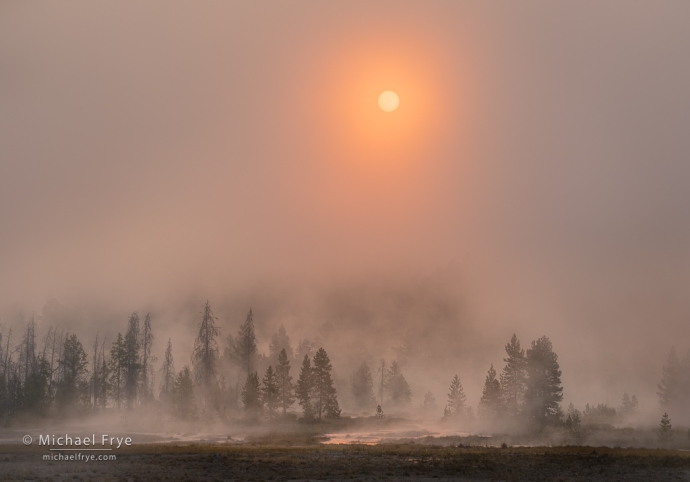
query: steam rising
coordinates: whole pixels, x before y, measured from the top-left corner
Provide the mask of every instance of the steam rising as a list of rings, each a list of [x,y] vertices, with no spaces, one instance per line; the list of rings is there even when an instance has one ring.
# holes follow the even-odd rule
[[[0,209],[0,324],[18,335],[35,316],[39,339],[51,326],[77,333],[87,347],[98,333],[112,343],[133,311],[151,314],[154,336],[153,354],[161,361],[170,337],[178,369],[189,363],[202,305],[209,299],[223,339],[236,333],[248,310],[253,308],[260,353],[267,353],[270,338],[283,324],[295,349],[299,340],[319,338],[330,355],[339,394],[347,391],[352,373],[365,361],[373,371],[381,359],[400,362],[417,408],[431,391],[442,408],[451,378],[458,373],[471,406],[477,406],[489,365],[502,369],[505,345],[515,332],[525,346],[545,334],[552,342],[563,372],[564,404],[606,403],[617,408],[624,392],[636,394],[652,425],[660,415],[656,387],[667,352],[674,344],[681,354],[690,347],[688,291],[690,284],[689,162],[690,82],[688,4],[591,3],[588,16],[577,4],[471,5],[448,1],[421,10],[415,2],[399,2],[395,10],[368,2],[275,4],[174,5],[132,2],[109,5],[3,3],[0,8]],[[378,146],[365,156],[330,98],[353,78],[339,74],[339,59],[356,57],[367,50],[380,64],[424,65],[433,93],[444,92],[428,125],[419,126],[419,138]]]

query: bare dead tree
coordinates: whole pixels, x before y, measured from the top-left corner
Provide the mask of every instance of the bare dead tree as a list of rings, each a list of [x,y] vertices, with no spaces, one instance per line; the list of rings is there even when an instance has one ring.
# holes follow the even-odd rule
[[[98,388],[99,366],[97,352],[98,354],[98,344],[99,332],[97,332],[94,343],[93,368],[92,379],[91,383],[92,387],[93,407],[95,412],[97,408]]]
[[[194,344],[194,350],[192,356],[192,362],[195,372],[195,380],[198,386],[202,388],[205,403],[216,387],[217,383],[217,375],[218,345],[215,338],[220,334],[214,323],[215,319],[211,310],[209,302],[207,300],[202,313],[202,320],[199,324],[199,333]]]

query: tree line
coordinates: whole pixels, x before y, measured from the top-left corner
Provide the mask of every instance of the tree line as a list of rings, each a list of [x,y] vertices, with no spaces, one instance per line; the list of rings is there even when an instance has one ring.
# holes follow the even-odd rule
[[[297,404],[305,421],[338,418],[341,414],[329,356],[318,338],[300,340],[295,351],[283,325],[270,339],[268,356],[258,352],[252,309],[234,336],[226,335],[221,352],[221,334],[210,306],[207,301],[200,314],[190,362],[176,371],[172,343],[169,338],[161,366],[156,370],[157,359],[151,354],[154,338],[150,314],[146,314],[142,321],[136,311],[129,317],[124,334],[120,333],[109,343],[97,334],[88,352],[75,333],[49,328],[41,345],[36,339],[34,319],[30,321],[20,340],[14,343],[11,326],[4,340],[0,333],[0,411],[4,424],[20,413],[44,415],[77,411],[81,412],[111,409],[125,410],[154,405],[181,419],[240,413],[249,421],[270,420],[290,415]],[[442,417],[448,423],[475,418],[497,421],[518,420],[541,426],[566,422],[576,426],[583,417],[591,419],[610,417],[616,410],[601,404],[578,411],[571,406],[566,414],[561,407],[562,397],[561,372],[551,341],[545,336],[533,341],[526,351],[515,336],[505,346],[505,365],[499,375],[492,363],[487,372],[476,415],[467,401],[460,378],[456,373],[450,382]],[[411,406],[412,391],[398,362],[381,360],[373,373],[367,362],[361,362],[350,376],[348,405],[355,412],[383,416],[384,410],[405,410]],[[664,368],[659,394],[663,406],[668,409],[686,406],[690,400],[690,354],[681,361],[673,350]],[[425,393],[422,408],[432,413],[441,412],[431,391]],[[625,394],[619,413],[631,413],[637,409],[637,398]],[[299,374],[291,374],[293,362],[300,365]]]
[[[159,406],[178,418],[191,420],[201,416],[224,415],[226,409],[243,409],[248,419],[275,418],[280,411],[284,416],[296,401],[303,408],[303,418],[310,420],[339,417],[341,413],[331,373],[332,365],[324,348],[318,346],[319,340],[301,340],[296,353],[304,357],[297,384],[292,382],[290,362],[294,355],[285,329],[281,326],[269,345],[270,353],[268,357],[258,353],[251,309],[236,338],[227,336],[222,358],[218,342],[220,332],[208,301],[202,309],[190,362],[176,371],[172,342],[169,338],[160,370],[155,369],[156,358],[151,354],[154,339],[150,313],[142,321],[136,311],[129,317],[124,335],[120,332],[110,344],[97,334],[91,347],[87,350],[76,334],[49,328],[41,347],[36,337],[34,318],[29,322],[21,338],[17,343],[11,326],[5,336],[0,332],[0,414],[5,425],[18,415],[61,415],[109,409],[130,410],[138,407]],[[223,363],[237,370],[238,378],[234,388],[225,377]],[[260,383],[256,367],[270,362]],[[157,374],[159,378],[157,390],[153,383]],[[245,376],[241,388],[239,377],[242,372]]]

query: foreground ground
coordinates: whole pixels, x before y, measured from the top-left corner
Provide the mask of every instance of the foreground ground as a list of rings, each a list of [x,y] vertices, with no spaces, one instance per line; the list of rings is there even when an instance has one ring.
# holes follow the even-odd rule
[[[81,480],[126,481],[160,481],[187,480],[191,481],[332,480],[383,480],[536,481],[690,481],[690,453],[677,451],[580,447],[519,448],[449,447],[414,445],[375,445],[284,446],[268,445],[178,445],[152,444],[118,450],[114,461],[44,461],[45,447],[10,445],[0,447],[0,480],[69,481]]]

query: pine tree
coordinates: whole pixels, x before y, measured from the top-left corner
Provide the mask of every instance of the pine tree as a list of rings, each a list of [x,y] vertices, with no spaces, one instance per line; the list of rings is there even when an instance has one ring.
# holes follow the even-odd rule
[[[247,375],[246,381],[241,393],[241,397],[245,413],[245,417],[251,420],[258,420],[263,409],[263,404],[261,398],[261,393],[258,376],[257,372],[252,372]]]
[[[374,395],[372,374],[366,362],[362,362],[362,363],[353,374],[351,381],[351,387],[354,403],[357,409],[368,411],[376,405],[376,400]]]
[[[659,429],[658,436],[660,443],[665,444],[669,443],[673,437],[673,430],[671,422],[669,417],[667,413],[664,413],[661,420]]]
[[[227,355],[247,374],[251,373],[256,365],[257,349],[252,310],[250,310],[245,321],[239,330],[237,338],[233,340],[234,346],[228,345]],[[227,342],[231,342],[230,337]]]
[[[467,412],[466,403],[466,397],[460,380],[457,373],[452,380],[449,389],[448,398],[448,402],[444,411],[444,418],[455,418],[462,417]]]
[[[526,352],[527,368],[528,375],[525,396],[526,409],[528,418],[539,426],[558,423],[562,412],[559,404],[562,400],[561,374],[556,353],[552,350],[552,342],[544,336],[532,342],[531,348]]]
[[[266,414],[269,420],[275,418],[277,409],[280,405],[279,396],[279,388],[276,375],[271,365],[268,366],[263,381],[263,385],[261,388],[261,398],[264,405]]]
[[[329,357],[324,349],[320,348],[316,353],[313,360],[312,375],[314,394],[314,410],[320,421],[323,416],[327,418],[339,418],[341,411],[338,404],[336,392],[331,375],[332,367]]]
[[[124,348],[122,361],[124,373],[124,387],[125,399],[127,408],[131,410],[136,405],[137,401],[139,382],[141,374],[141,353],[139,318],[138,314],[135,311],[131,316],[128,323],[128,328],[124,338]]]
[[[110,352],[110,368],[109,366],[111,393],[117,408],[120,409],[124,399],[125,370],[124,361],[125,355],[124,340],[120,332],[118,334],[116,340],[112,345]]]
[[[176,377],[173,390],[174,410],[176,416],[181,419],[186,420],[193,420],[196,418],[197,408],[194,393],[194,385],[191,372],[186,364]]]
[[[411,390],[397,362],[393,361],[386,374],[384,387],[392,406],[397,407],[407,406],[411,401]]]
[[[43,357],[39,357],[30,365],[29,372],[24,383],[23,389],[22,408],[40,415],[44,415],[47,413],[50,401],[48,390],[48,384],[50,375],[48,362]]]
[[[172,351],[171,339],[169,339],[166,350],[163,365],[161,369],[160,398],[161,402],[166,403],[170,402],[174,386],[175,374],[174,361]]]
[[[194,348],[192,356],[192,364],[194,368],[195,382],[201,389],[203,408],[209,409],[217,395],[218,386],[217,381],[218,346],[215,338],[219,335],[219,331],[215,326],[215,318],[211,310],[208,300],[204,306],[202,314],[202,319],[199,324],[199,332],[194,344]]]
[[[496,371],[493,366],[492,363],[486,377],[482,396],[479,405],[479,416],[487,419],[496,420],[501,412],[501,387],[500,383],[496,378]]]
[[[515,334],[512,335],[511,341],[504,347],[508,356],[502,360],[506,363],[500,376],[500,382],[503,407],[508,417],[514,417],[520,413],[524,403],[524,396],[526,385],[526,360],[524,350],[520,347],[520,343]]]
[[[305,355],[302,364],[296,389],[296,393],[299,403],[302,407],[303,411],[303,418],[306,420],[311,420],[314,416],[314,412],[312,403],[313,381],[311,361],[308,355]]]
[[[67,337],[63,344],[62,354],[59,363],[63,371],[63,375],[58,385],[58,391],[57,393],[58,403],[61,408],[71,408],[88,405],[88,383],[85,379],[87,372],[88,357],[83,347],[76,334],[72,334]]]
[[[282,349],[278,356],[278,364],[276,367],[276,377],[278,388],[278,393],[279,407],[282,408],[282,413],[286,414],[287,410],[295,403],[294,388],[290,374],[290,363],[289,358],[285,349]]]
[[[284,349],[289,360],[293,359],[293,351],[290,343],[290,339],[282,323],[277,332],[273,335],[269,344],[269,360],[273,363],[277,363],[278,357],[281,351]]]

